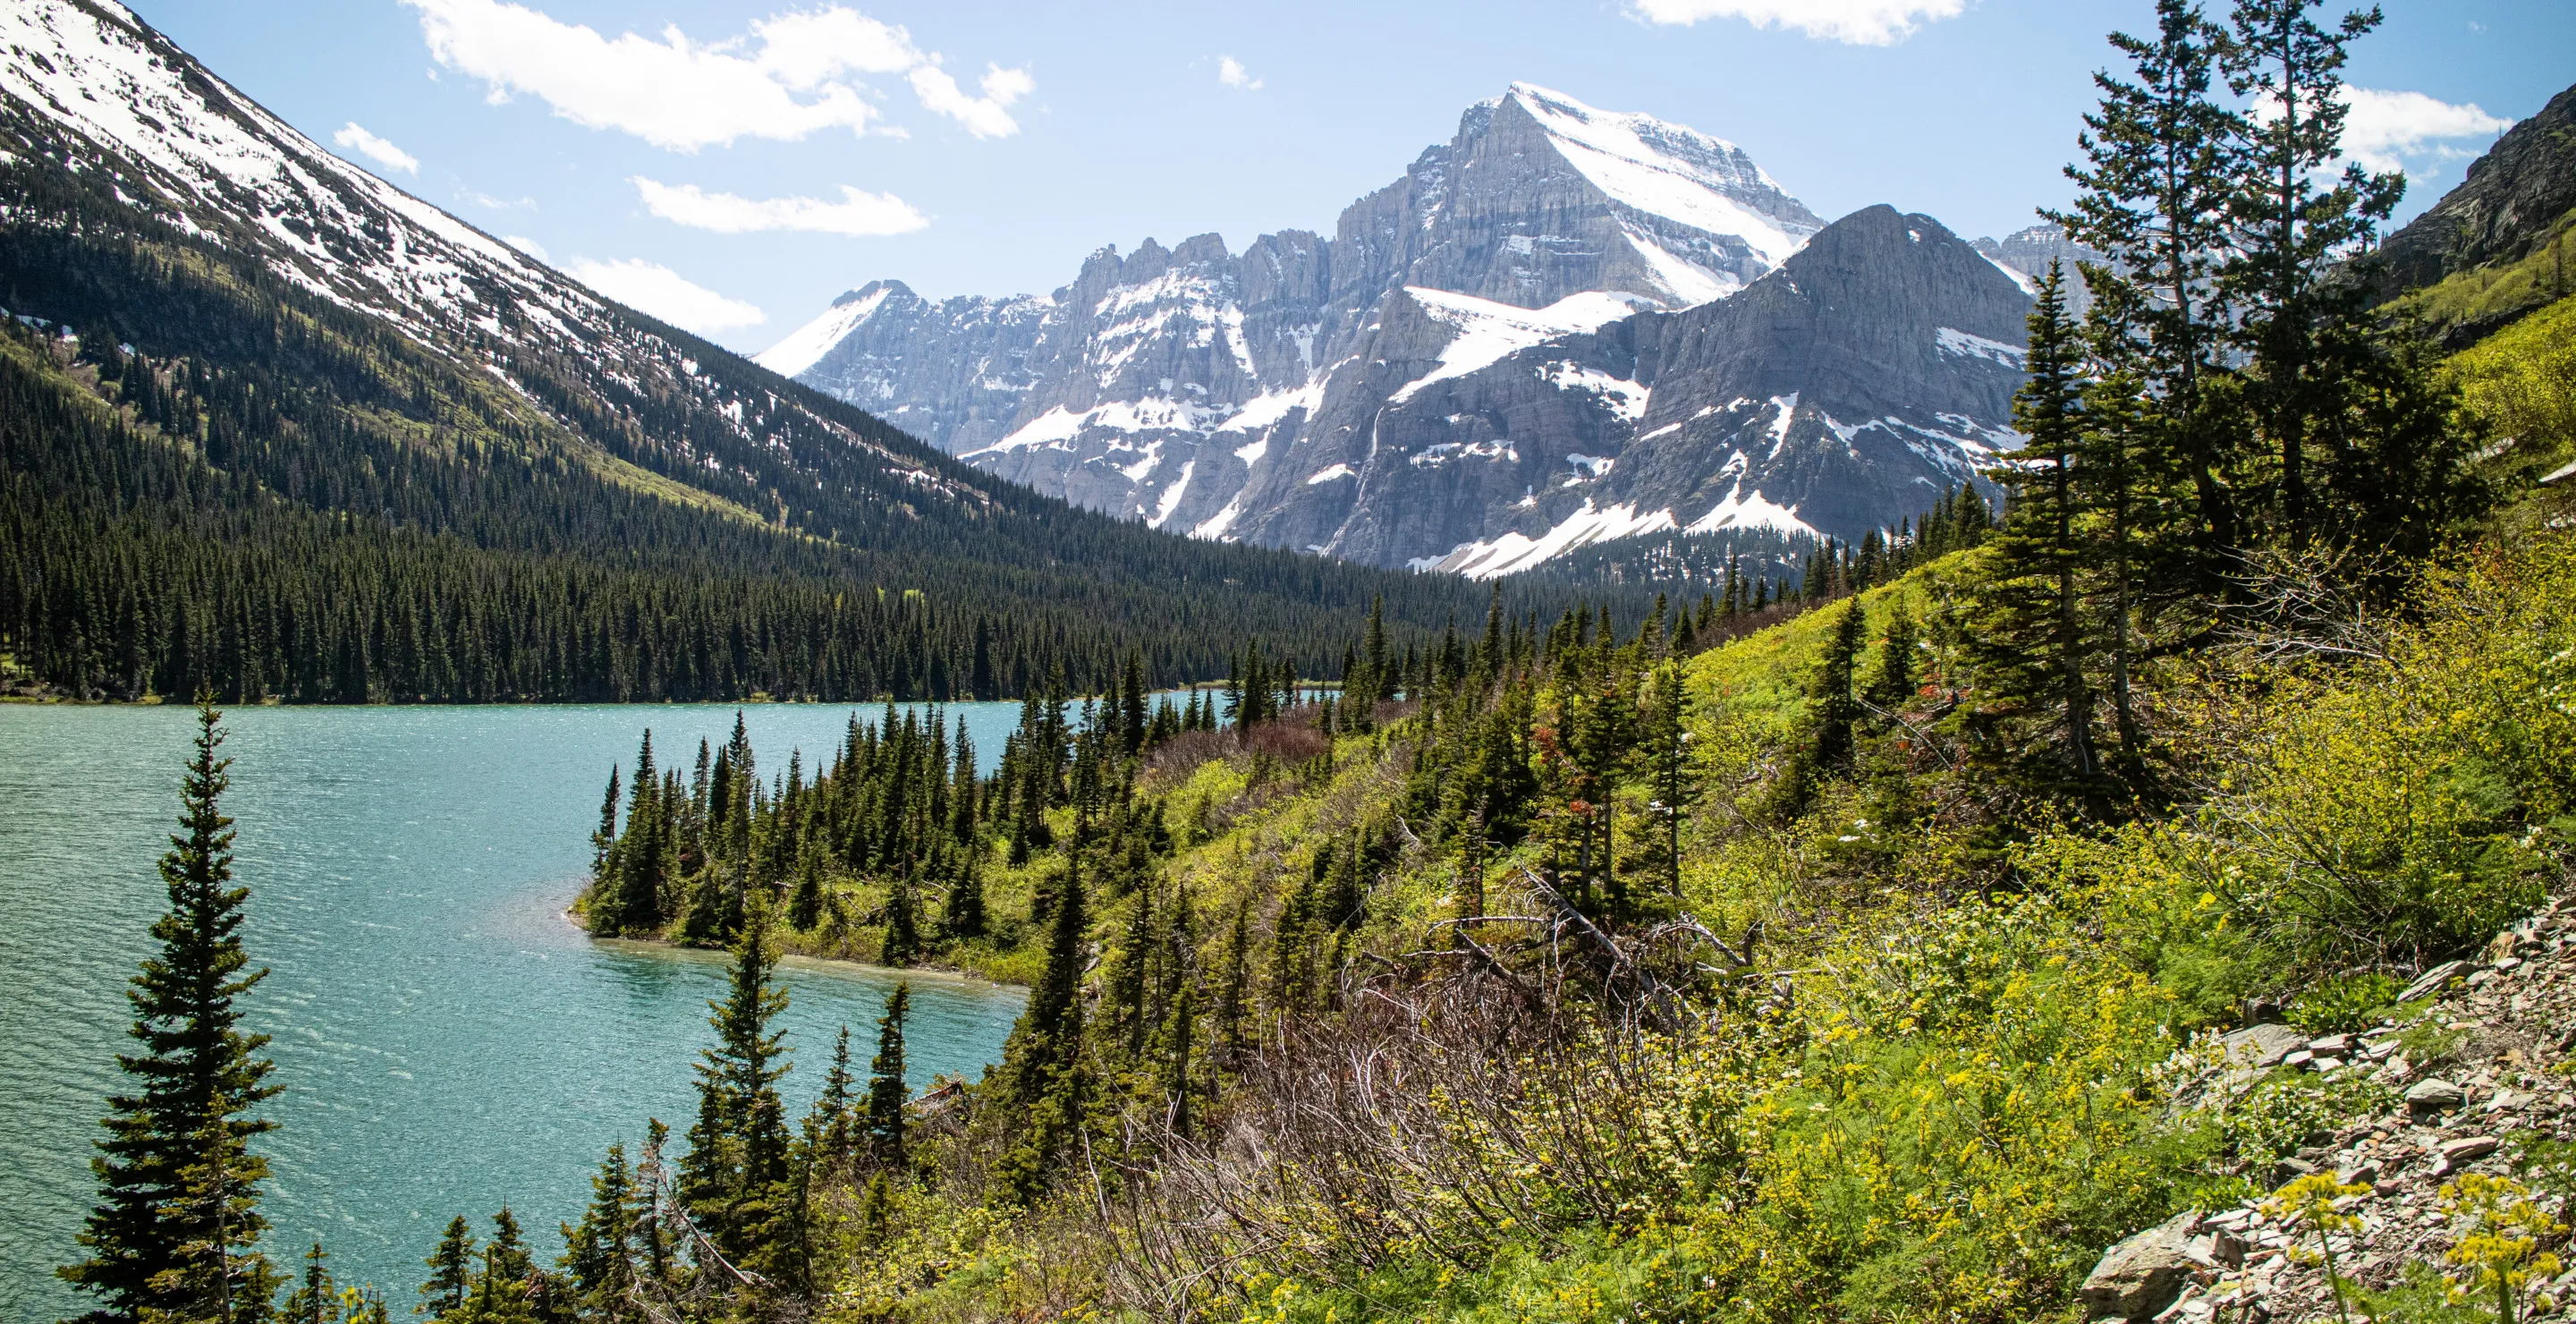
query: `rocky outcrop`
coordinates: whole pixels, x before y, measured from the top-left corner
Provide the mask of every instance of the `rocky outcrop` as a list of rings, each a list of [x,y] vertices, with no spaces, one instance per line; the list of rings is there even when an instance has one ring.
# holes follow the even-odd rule
[[[2541,112],[2512,126],[2485,154],[2470,164],[2463,182],[2384,241],[2376,253],[2381,291],[2387,296],[2433,284],[2456,272],[2520,259],[2553,236],[2576,203],[2576,86],[2556,95]]]
[[[2545,1157],[2548,1146],[2576,1141],[2576,1097],[2567,1080],[2576,1063],[2576,936],[2576,902],[2558,897],[2499,937],[2480,959],[2426,972],[2431,987],[2410,989],[2399,1016],[2360,1033],[2314,1037],[2278,1059],[2271,1071],[2309,1073],[2331,1082],[2368,1079],[2387,1106],[2324,1128],[2262,1175],[2276,1185],[2306,1174],[2329,1174],[2348,1191],[2335,1206],[2359,1220],[2358,1231],[2335,1234],[2335,1257],[2349,1291],[2380,1292],[2398,1285],[2409,1266],[2444,1267],[2444,1255],[2477,1229],[2473,1220],[2446,1211],[2442,1191],[2467,1172],[2511,1178],[2518,1160]],[[2086,1286],[2086,1299],[2105,1303],[2098,1313],[2184,1324],[2243,1319],[2299,1320],[2336,1317],[2313,1232],[2287,1225],[2259,1194],[2231,1207],[2190,1212],[2111,1249]],[[2251,1087],[2256,1077],[2217,1063],[2201,1084],[2180,1096],[2188,1106],[2219,1107]],[[2145,1253],[2139,1246],[2172,1247],[2178,1227],[2192,1236],[2228,1238],[2244,1247],[2242,1256]],[[2523,1309],[2545,1296],[2564,1302],[2576,1284],[2573,1271],[2525,1285]],[[2535,1210],[2567,1222],[2566,1200],[2544,1181],[2532,1178]],[[2191,1261],[2176,1281],[2169,1270],[2177,1261]],[[2355,1320],[2367,1312],[2347,1296]]]

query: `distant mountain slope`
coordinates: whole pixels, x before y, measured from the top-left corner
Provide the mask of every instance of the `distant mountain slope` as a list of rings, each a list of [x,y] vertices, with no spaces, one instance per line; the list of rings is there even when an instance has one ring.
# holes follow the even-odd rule
[[[1602,111],[1550,90],[1518,83],[1503,96],[1469,109],[1450,143],[1427,150],[1398,181],[1349,206],[1331,238],[1295,231],[1266,236],[1234,255],[1215,236],[1094,254],[1074,283],[1047,296],[928,302],[894,281],[861,286],[761,360],[907,427],[988,471],[1165,529],[1400,566],[1406,560],[1335,544],[1332,534],[1353,516],[1355,491],[1307,461],[1407,388],[1456,378],[1550,337],[1589,332],[1641,309],[1676,309],[1724,297],[1763,277],[1822,226],[1733,144],[1645,116]],[[1389,376],[1398,361],[1424,364],[1412,377]]]
[[[614,303],[329,154],[237,92],[121,7],[93,0],[22,0],[0,9],[0,300],[21,320],[80,335],[83,379],[113,402],[138,435],[220,475],[223,501],[279,502],[521,554],[721,576],[796,574],[844,586],[816,601],[920,590],[938,622],[906,624],[962,676],[973,639],[1080,673],[1142,641],[1161,677],[1214,674],[1246,633],[1321,667],[1326,639],[1347,636],[1377,593],[1409,630],[1482,610],[1483,594],[1452,582],[1377,575],[1293,556],[1192,544],[1083,512],[972,470],[876,419]],[[38,510],[22,528],[40,544],[46,535]],[[100,488],[109,505],[144,498]],[[129,357],[141,369],[104,380]]]
[[[2576,86],[2557,94],[2541,112],[2509,128],[2487,152],[2469,166],[2464,181],[2390,237],[2377,250],[2379,292],[2386,298],[2420,290],[2404,306],[2456,349],[2469,344],[2571,291],[2569,230],[2576,227]]]
[[[1380,483],[1459,482],[1446,474],[1464,468],[1484,482],[1481,535],[1453,540],[1469,523],[1427,528],[1401,514],[1436,504],[1387,493],[1367,531],[1379,558],[1485,576],[1532,568],[1564,551],[1599,541],[1669,531],[1760,530],[1851,539],[1924,511],[2020,440],[2010,429],[2010,401],[2021,380],[2022,324],[2030,300],[2012,278],[1930,218],[1876,206],[1833,223],[1777,270],[1731,298],[1670,314],[1649,313],[1522,351],[1387,410],[1375,427]],[[1542,424],[1530,412],[1555,408]]]

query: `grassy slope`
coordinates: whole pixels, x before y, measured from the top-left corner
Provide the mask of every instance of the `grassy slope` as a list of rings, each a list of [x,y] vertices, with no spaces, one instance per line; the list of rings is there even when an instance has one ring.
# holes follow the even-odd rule
[[[2418,321],[2437,335],[2448,337],[2503,327],[2531,311],[2576,291],[2576,237],[2576,212],[2559,218],[2551,227],[2555,241],[2540,245],[2517,262],[2481,267],[2455,273],[2434,284],[2402,295],[2387,306],[2386,311]]]
[[[2249,1180],[2321,1124],[2392,1102],[2362,1083],[2268,1082],[2217,1112],[2165,1112],[2175,1053],[2239,993],[2297,988],[2353,954],[2355,915],[2329,913],[2291,886],[2280,839],[2334,842],[2355,887],[2392,894],[2447,872],[2449,891],[2414,922],[2448,922],[2454,950],[2527,902],[2565,858],[2546,827],[2571,807],[2569,778],[2541,748],[2572,733],[2556,694],[2576,632],[2576,552],[2564,539],[2435,582],[2430,622],[2393,640],[2392,662],[2322,677],[2245,676],[2302,699],[2219,738],[2224,787],[2199,815],[2110,834],[2043,836],[2015,859],[2023,892],[1991,899],[1904,887],[1910,871],[1947,864],[1936,838],[1877,874],[1877,898],[1836,897],[1831,928],[1796,927],[1840,881],[1830,859],[1832,805],[1787,831],[1704,834],[1691,876],[1695,909],[1757,915],[1781,926],[1801,968],[1799,1029],[1746,1063],[1717,1041],[1677,1050],[1643,1090],[1669,1113],[1722,1115],[1699,1140],[1752,1156],[1718,1181],[1676,1181],[1645,1219],[1535,1229],[1468,1273],[1423,1252],[1342,1282],[1277,1281],[1246,1319],[2057,1318],[2102,1245],[2178,1206],[2242,1197]],[[1791,695],[1829,623],[1822,613],[1696,660],[1706,739],[1738,720],[1777,728],[1798,707]],[[2321,1026],[2378,1004],[2388,986],[2326,981],[2295,1007]],[[1871,608],[1929,592],[1937,570],[1875,595]],[[2396,939],[2408,919],[2392,911],[2368,917],[2376,935]]]
[[[2450,359],[2447,367],[2460,388],[2464,405],[2500,439],[2511,438],[2516,444],[2496,460],[2497,478],[2512,490],[2576,459],[2576,294],[2537,310]]]

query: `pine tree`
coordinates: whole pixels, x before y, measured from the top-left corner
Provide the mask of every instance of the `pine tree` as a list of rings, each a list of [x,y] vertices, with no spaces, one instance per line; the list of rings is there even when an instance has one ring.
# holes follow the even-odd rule
[[[1196,980],[1184,977],[1170,1000],[1170,1008],[1157,1034],[1159,1055],[1156,1089],[1166,1108],[1166,1125],[1172,1134],[1186,1138],[1193,1129],[1191,1066],[1196,1037],[1197,991]]]
[[[474,1261],[477,1251],[467,1220],[460,1215],[453,1218],[437,1247],[425,1262],[432,1274],[420,1289],[421,1300],[414,1312],[435,1319],[443,1319],[464,1310],[472,1284]]]
[[[276,1278],[257,1245],[266,1225],[256,1206],[267,1168],[248,1142],[275,1124],[248,1114],[279,1090],[265,1081],[273,1065],[259,1054],[268,1036],[242,1032],[236,1000],[265,978],[267,970],[251,971],[239,935],[248,888],[232,886],[232,820],[220,812],[231,760],[217,755],[224,737],[215,708],[201,701],[194,752],[183,783],[181,828],[159,865],[170,908],[151,928],[161,951],[144,962],[127,995],[136,1015],[130,1033],[145,1049],[118,1062],[139,1092],[114,1095],[93,1166],[101,1196],[78,1238],[89,1258],[58,1270],[58,1276],[101,1299],[83,1319],[103,1324],[166,1318],[248,1324],[266,1317]]]
[[[535,1324],[535,1299],[542,1284],[534,1270],[533,1262],[521,1239],[521,1229],[512,1211],[506,1205],[494,1216],[495,1234],[483,1249],[484,1260],[470,1308],[475,1324]]]
[[[2115,32],[2109,41],[2133,68],[2132,78],[2096,73],[2101,99],[2079,141],[2086,160],[2066,170],[2080,192],[2069,211],[2042,213],[2109,260],[2080,271],[2094,304],[2098,352],[2112,369],[2129,371],[2146,389],[2156,448],[2187,486],[2163,498],[2177,509],[2178,542],[2162,551],[2160,575],[2190,589],[2212,585],[2243,540],[2240,490],[2246,486],[2241,431],[2221,384],[2234,316],[2227,290],[2217,278],[2228,253],[2227,225],[2242,122],[2211,96],[2224,39],[2195,0],[2158,0],[2156,33],[2147,38]]]
[[[1860,602],[1852,601],[1842,606],[1834,619],[1824,658],[1807,691],[1810,706],[1799,745],[1778,779],[1775,806],[1781,818],[1793,817],[1808,808],[1824,778],[1849,770],[1856,747],[1856,724],[1862,712],[1853,688],[1857,662],[1865,630],[1865,617]]]
[[[601,812],[600,824],[593,835],[594,857],[592,867],[593,888],[603,885],[607,881],[612,849],[618,837],[618,809],[621,790],[621,777],[618,769],[613,765]]]
[[[983,936],[987,926],[986,898],[981,870],[982,850],[967,852],[962,868],[955,872],[948,891],[942,921],[943,933],[952,940],[965,940]]]
[[[623,1322],[640,1317],[632,1302],[637,1289],[633,1256],[637,1196],[622,1144],[612,1144],[593,1182],[593,1198],[579,1225],[562,1229],[566,1248],[559,1262],[569,1280],[575,1306],[588,1318]]]
[[[885,905],[886,927],[880,958],[883,964],[899,967],[909,965],[920,953],[919,907],[908,872],[898,871],[889,881]]]
[[[1248,1017],[1250,984],[1249,955],[1250,939],[1249,900],[1237,904],[1229,929],[1220,974],[1218,1006],[1218,1032],[1222,1035],[1226,1062],[1231,1064],[1239,1059],[1244,1047],[1244,1027]]]
[[[1681,830],[1684,813],[1696,794],[1690,759],[1690,733],[1687,729],[1688,697],[1681,667],[1668,660],[1654,672],[1652,690],[1643,710],[1641,726],[1643,763],[1653,785],[1656,811],[1662,816],[1662,861],[1668,895],[1681,897]]]
[[[1044,967],[1005,1050],[1011,1065],[1011,1087],[1007,1092],[1015,1107],[1030,1107],[1047,1087],[1049,1075],[1073,1057],[1081,1025],[1080,986],[1087,955],[1087,908],[1077,863],[1069,859],[1053,905]]]
[[[1022,1203],[1034,1198],[1082,1125],[1090,1083],[1081,1052],[1083,1033],[1079,988],[1086,954],[1087,909],[1081,877],[1070,861],[1053,909],[1044,970],[1004,1050],[1004,1113],[1018,1137],[996,1164],[995,1179],[1003,1191]]]
[[[871,1062],[865,1112],[865,1139],[872,1161],[881,1167],[900,1168],[907,1162],[905,1105],[907,1100],[905,1049],[905,1027],[909,1006],[909,985],[900,981],[887,1000],[884,1015],[880,1020],[877,1047]]]
[[[839,1030],[824,1087],[813,1108],[807,1124],[807,1140],[817,1159],[830,1168],[845,1167],[854,1157],[858,1148],[859,1127],[849,1054],[849,1026],[843,1025]]]
[[[653,760],[650,730],[644,733],[631,783],[626,830],[612,852],[611,870],[616,880],[606,908],[604,931],[612,935],[657,933],[665,920],[663,898],[671,886],[675,852],[667,828],[660,778]]]
[[[2027,379],[2015,398],[2015,425],[2029,438],[2013,461],[1990,474],[2009,491],[2004,527],[1990,545],[1978,584],[1979,619],[1968,637],[1988,715],[2010,726],[2023,714],[2046,713],[2043,759],[2062,762],[2062,778],[2078,788],[2089,785],[2099,772],[2093,740],[2093,696],[2087,675],[2096,652],[2085,618],[2080,572],[2099,556],[2076,467],[2085,432],[2082,344],[2065,304],[2062,269],[2052,260],[2028,319]]]
[[[305,1269],[300,1282],[287,1298],[280,1315],[280,1324],[337,1324],[341,1317],[339,1291],[327,1266],[328,1254],[318,1239],[311,1243],[305,1259]]]
[[[2251,402],[2276,468],[2279,517],[2290,545],[2303,547],[2317,535],[2321,521],[2308,447],[2319,420],[2339,412],[2353,357],[2366,353],[2364,281],[2335,281],[2334,269],[2367,247],[2404,192],[2401,174],[2376,175],[2353,163],[2331,188],[2320,188],[2317,177],[2341,157],[2342,128],[2349,109],[2339,73],[2347,58],[2346,46],[2382,21],[2378,9],[2348,13],[2331,32],[2309,17],[2321,0],[2235,0],[2222,57],[2231,91],[2253,102],[2244,135],[2245,155],[2228,208],[2234,251],[2221,277],[2241,313],[2239,344],[2250,357]]]
[[[1118,733],[1121,752],[1132,757],[1143,748],[1146,733],[1148,693],[1142,650],[1131,649],[1121,677],[1118,701]]]
[[[787,1006],[787,994],[772,984],[777,961],[769,902],[756,897],[747,911],[725,1000],[708,1004],[718,1043],[706,1050],[698,1067],[699,1117],[689,1134],[691,1149],[680,1165],[678,1195],[700,1226],[735,1264],[757,1274],[784,1275],[796,1267],[786,1261],[801,1239],[780,1196],[789,1176],[790,1141],[776,1084],[789,1071],[781,1035],[772,1025]]]

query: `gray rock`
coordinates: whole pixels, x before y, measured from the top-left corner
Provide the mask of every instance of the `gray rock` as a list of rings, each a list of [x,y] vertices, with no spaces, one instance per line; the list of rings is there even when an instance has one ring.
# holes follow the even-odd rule
[[[2297,1157],[2284,1157],[2276,1160],[2271,1170],[2271,1185],[2276,1189],[2299,1179],[2319,1172],[2321,1168],[2316,1163]]]
[[[2500,1147],[2500,1140],[2483,1135],[2455,1139],[2442,1143],[2438,1151],[2444,1160],[2454,1165],[2466,1163],[2495,1153]]]
[[[2410,1115],[2419,1120],[2461,1107],[2466,1101],[2465,1092],[2457,1085],[2437,1077],[2430,1077],[2409,1088],[2403,1096]]]
[[[2469,968],[2466,961],[2451,961],[2426,971],[2399,995],[2398,1002],[2402,1004],[2430,996],[2441,991],[2450,979],[2460,975]]]
[[[2263,1068],[2277,1064],[2294,1052],[2303,1050],[2308,1036],[2290,1026],[2278,1024],[2258,1024],[2226,1034],[2221,1041],[2228,1061],[2236,1066]]]
[[[2190,1211],[2116,1243],[2105,1253],[2078,1292],[2089,1319],[2145,1320],[2153,1318],[2176,1300],[2198,1266],[2190,1242],[2201,1215]]]

